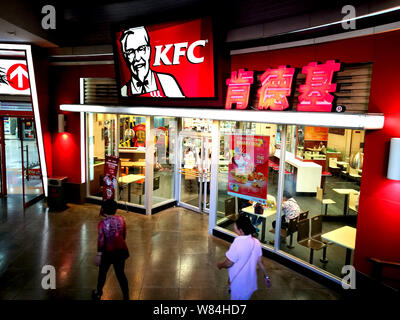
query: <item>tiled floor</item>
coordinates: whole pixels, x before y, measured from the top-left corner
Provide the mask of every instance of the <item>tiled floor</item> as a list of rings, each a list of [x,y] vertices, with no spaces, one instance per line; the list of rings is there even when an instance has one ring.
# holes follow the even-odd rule
[[[90,299],[91,290],[96,287],[97,269],[93,263],[96,252],[97,229],[99,206],[90,204],[80,205],[69,205],[68,209],[62,212],[49,212],[42,201],[24,211],[19,200],[8,197],[8,201],[0,201],[0,299]],[[215,268],[217,261],[222,260],[230,244],[208,234],[208,215],[195,213],[181,208],[171,208],[150,217],[118,210],[127,220],[127,240],[131,255],[127,261],[125,270],[129,282],[131,299],[230,299],[227,290],[227,271]],[[271,289],[265,289],[259,281],[259,289],[251,299],[341,299],[339,294],[271,260],[263,259],[274,283]],[[43,275],[40,271],[44,265],[52,265],[56,268],[57,280],[55,290],[43,290],[41,286]],[[110,270],[104,290],[103,299],[121,299],[122,295],[113,270]]]

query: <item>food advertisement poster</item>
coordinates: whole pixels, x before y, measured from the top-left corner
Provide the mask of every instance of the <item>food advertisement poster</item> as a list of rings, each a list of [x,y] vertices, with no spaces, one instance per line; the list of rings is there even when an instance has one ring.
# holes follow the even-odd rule
[[[266,204],[267,194],[268,170],[269,148],[269,136],[257,136],[235,135],[230,135],[230,151],[232,155],[229,165],[228,184],[228,194],[233,196]]]
[[[105,159],[104,173],[103,184],[103,201],[110,199],[114,199],[115,195],[115,191],[117,186],[117,180],[118,170],[119,158],[115,156],[106,156]]]

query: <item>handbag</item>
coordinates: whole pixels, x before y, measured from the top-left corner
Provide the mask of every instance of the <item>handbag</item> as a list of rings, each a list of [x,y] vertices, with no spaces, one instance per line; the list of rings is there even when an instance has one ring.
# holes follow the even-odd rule
[[[255,245],[254,239],[251,237],[253,245],[247,258],[247,262],[246,263],[242,265],[241,269],[237,272],[235,276],[232,280],[232,281],[229,280],[229,276],[228,279],[228,291],[229,295],[231,293],[231,289],[230,287],[231,285],[244,268],[248,263],[249,260],[254,249]]]

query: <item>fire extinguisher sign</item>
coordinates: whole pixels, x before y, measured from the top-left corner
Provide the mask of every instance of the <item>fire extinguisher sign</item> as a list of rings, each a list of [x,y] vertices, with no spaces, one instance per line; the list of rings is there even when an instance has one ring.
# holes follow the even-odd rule
[[[27,66],[25,60],[0,60],[0,94],[25,95],[30,95],[30,91],[29,76]]]

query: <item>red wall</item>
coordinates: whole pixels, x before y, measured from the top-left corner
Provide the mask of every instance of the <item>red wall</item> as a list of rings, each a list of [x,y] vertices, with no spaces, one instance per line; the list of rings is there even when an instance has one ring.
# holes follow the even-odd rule
[[[393,31],[375,35],[295,48],[232,56],[231,70],[237,70],[243,68],[262,71],[270,67],[277,67],[281,65],[288,65],[296,67],[301,67],[312,61],[324,62],[329,59],[338,59],[344,63],[364,62],[373,61],[373,67],[369,108],[369,112],[380,112],[385,114],[385,121],[383,130],[367,131],[365,139],[364,162],[360,197],[354,265],[357,270],[367,275],[371,275],[371,265],[368,261],[369,256],[387,260],[400,261],[400,181],[391,181],[386,178],[386,173],[388,161],[389,143],[391,137],[400,137],[400,31]]]
[[[54,176],[68,176],[68,182],[80,184],[81,180],[80,145],[80,114],[72,112],[62,112],[66,114],[67,124],[67,134],[58,133],[57,128],[57,113],[61,104],[79,104],[80,91],[80,78],[91,77],[115,77],[114,69],[114,65],[91,65],[89,66],[51,66],[49,74],[49,83],[51,95],[51,100],[52,108],[57,111],[50,115],[51,122],[53,122],[52,135],[53,154],[52,165],[53,170],[52,172]]]

